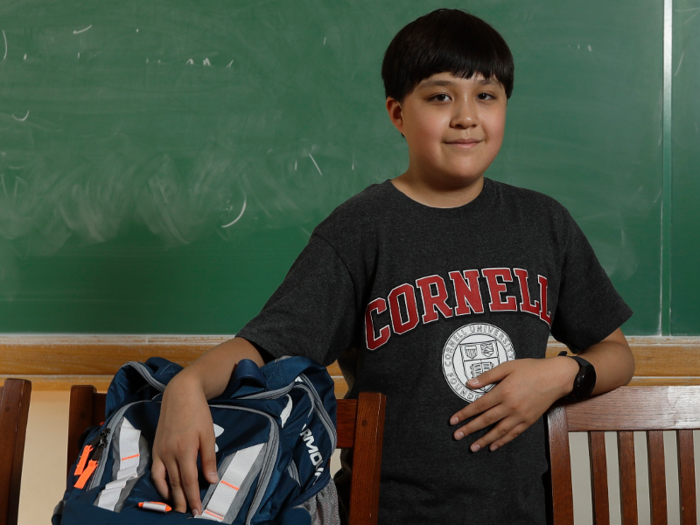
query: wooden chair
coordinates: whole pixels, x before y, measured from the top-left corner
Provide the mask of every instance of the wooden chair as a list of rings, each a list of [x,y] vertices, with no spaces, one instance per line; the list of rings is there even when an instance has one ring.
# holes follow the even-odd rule
[[[18,513],[21,479],[27,423],[31,393],[31,382],[19,379],[6,379],[0,391],[0,525],[16,525],[18,521]]]
[[[675,430],[677,439],[681,524],[686,525],[697,525],[696,497],[693,440],[693,430],[700,429],[700,386],[653,386],[649,387],[623,387],[608,393],[580,402],[555,406],[548,413],[549,447],[554,525],[574,524],[570,455],[568,432],[588,432],[589,444],[594,523],[600,525],[610,523],[604,431],[616,431],[619,462],[622,524],[637,524],[636,474],[633,431],[646,431],[648,455],[651,519],[652,525],[667,524],[667,503],[663,435],[663,431]]]
[[[379,485],[381,465],[385,411],[385,395],[377,393],[361,393],[358,400],[338,400],[337,420],[338,434],[338,449],[354,449],[353,472],[352,470],[349,525],[376,525],[379,499]],[[106,394],[98,394],[93,386],[76,385],[71,388],[69,416],[69,428],[67,462],[68,469],[79,454],[79,439],[87,427],[99,424],[104,420]]]

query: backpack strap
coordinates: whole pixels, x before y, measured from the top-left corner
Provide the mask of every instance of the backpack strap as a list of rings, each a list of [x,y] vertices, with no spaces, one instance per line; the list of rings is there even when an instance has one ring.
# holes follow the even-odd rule
[[[232,523],[241,508],[253,481],[262,467],[265,444],[261,443],[238,451],[227,458],[221,465],[219,469],[219,482],[211,487],[204,499],[202,514],[196,518],[213,520],[219,522]]]
[[[211,404],[217,400],[225,400],[242,395],[264,391],[267,387],[267,381],[261,370],[254,361],[247,359],[242,359],[236,366],[229,383],[223,393],[214,400],[210,401]]]
[[[115,457],[115,467],[116,471],[111,482],[107,483],[95,502],[96,506],[113,511],[118,511],[133,485],[129,480],[134,480],[144,473],[148,458],[142,445],[141,431],[135,428],[125,417],[119,431],[118,448],[115,453],[119,458],[118,463]]]

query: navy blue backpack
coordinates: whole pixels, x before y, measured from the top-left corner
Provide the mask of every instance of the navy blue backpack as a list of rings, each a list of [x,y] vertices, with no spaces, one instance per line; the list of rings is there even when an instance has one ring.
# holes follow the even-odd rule
[[[333,382],[324,367],[304,357],[279,358],[261,368],[248,359],[239,363],[225,392],[209,402],[214,424],[219,483],[209,484],[200,473],[201,516],[176,512],[162,501],[151,480],[151,450],[159,417],[162,395],[167,384],[183,367],[164,359],[152,358],[145,363],[129,362],[116,373],[107,393],[104,424],[87,432],[80,457],[70,469],[66,491],[52,518],[53,525],[186,524],[192,519],[206,519],[220,523],[254,525],[262,524],[307,525],[339,524],[336,489],[329,472],[330,458],[336,447],[336,405]]]

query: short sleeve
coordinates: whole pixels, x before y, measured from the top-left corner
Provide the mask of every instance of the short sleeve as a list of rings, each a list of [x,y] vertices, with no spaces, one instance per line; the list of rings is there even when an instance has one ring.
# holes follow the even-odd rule
[[[551,332],[555,338],[565,344],[574,352],[579,352],[599,342],[609,335],[631,317],[632,311],[616,290],[597,258],[585,235],[567,211],[566,220],[568,232],[556,310],[553,316]]]
[[[303,355],[327,366],[337,359],[338,355],[351,345],[358,317],[355,302],[354,285],[346,267],[333,248],[321,236],[313,235],[308,244],[294,263],[283,282],[256,317],[249,322],[237,335],[248,340],[275,357],[286,355]]]

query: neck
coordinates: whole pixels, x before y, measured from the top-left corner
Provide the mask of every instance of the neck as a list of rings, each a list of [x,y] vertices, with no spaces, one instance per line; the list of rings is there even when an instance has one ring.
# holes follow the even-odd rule
[[[475,199],[481,193],[484,183],[483,175],[471,181],[460,181],[456,184],[445,184],[438,181],[415,177],[408,171],[398,177],[394,178],[391,182],[397,189],[413,200],[427,206],[437,208],[456,208],[467,204]]]

